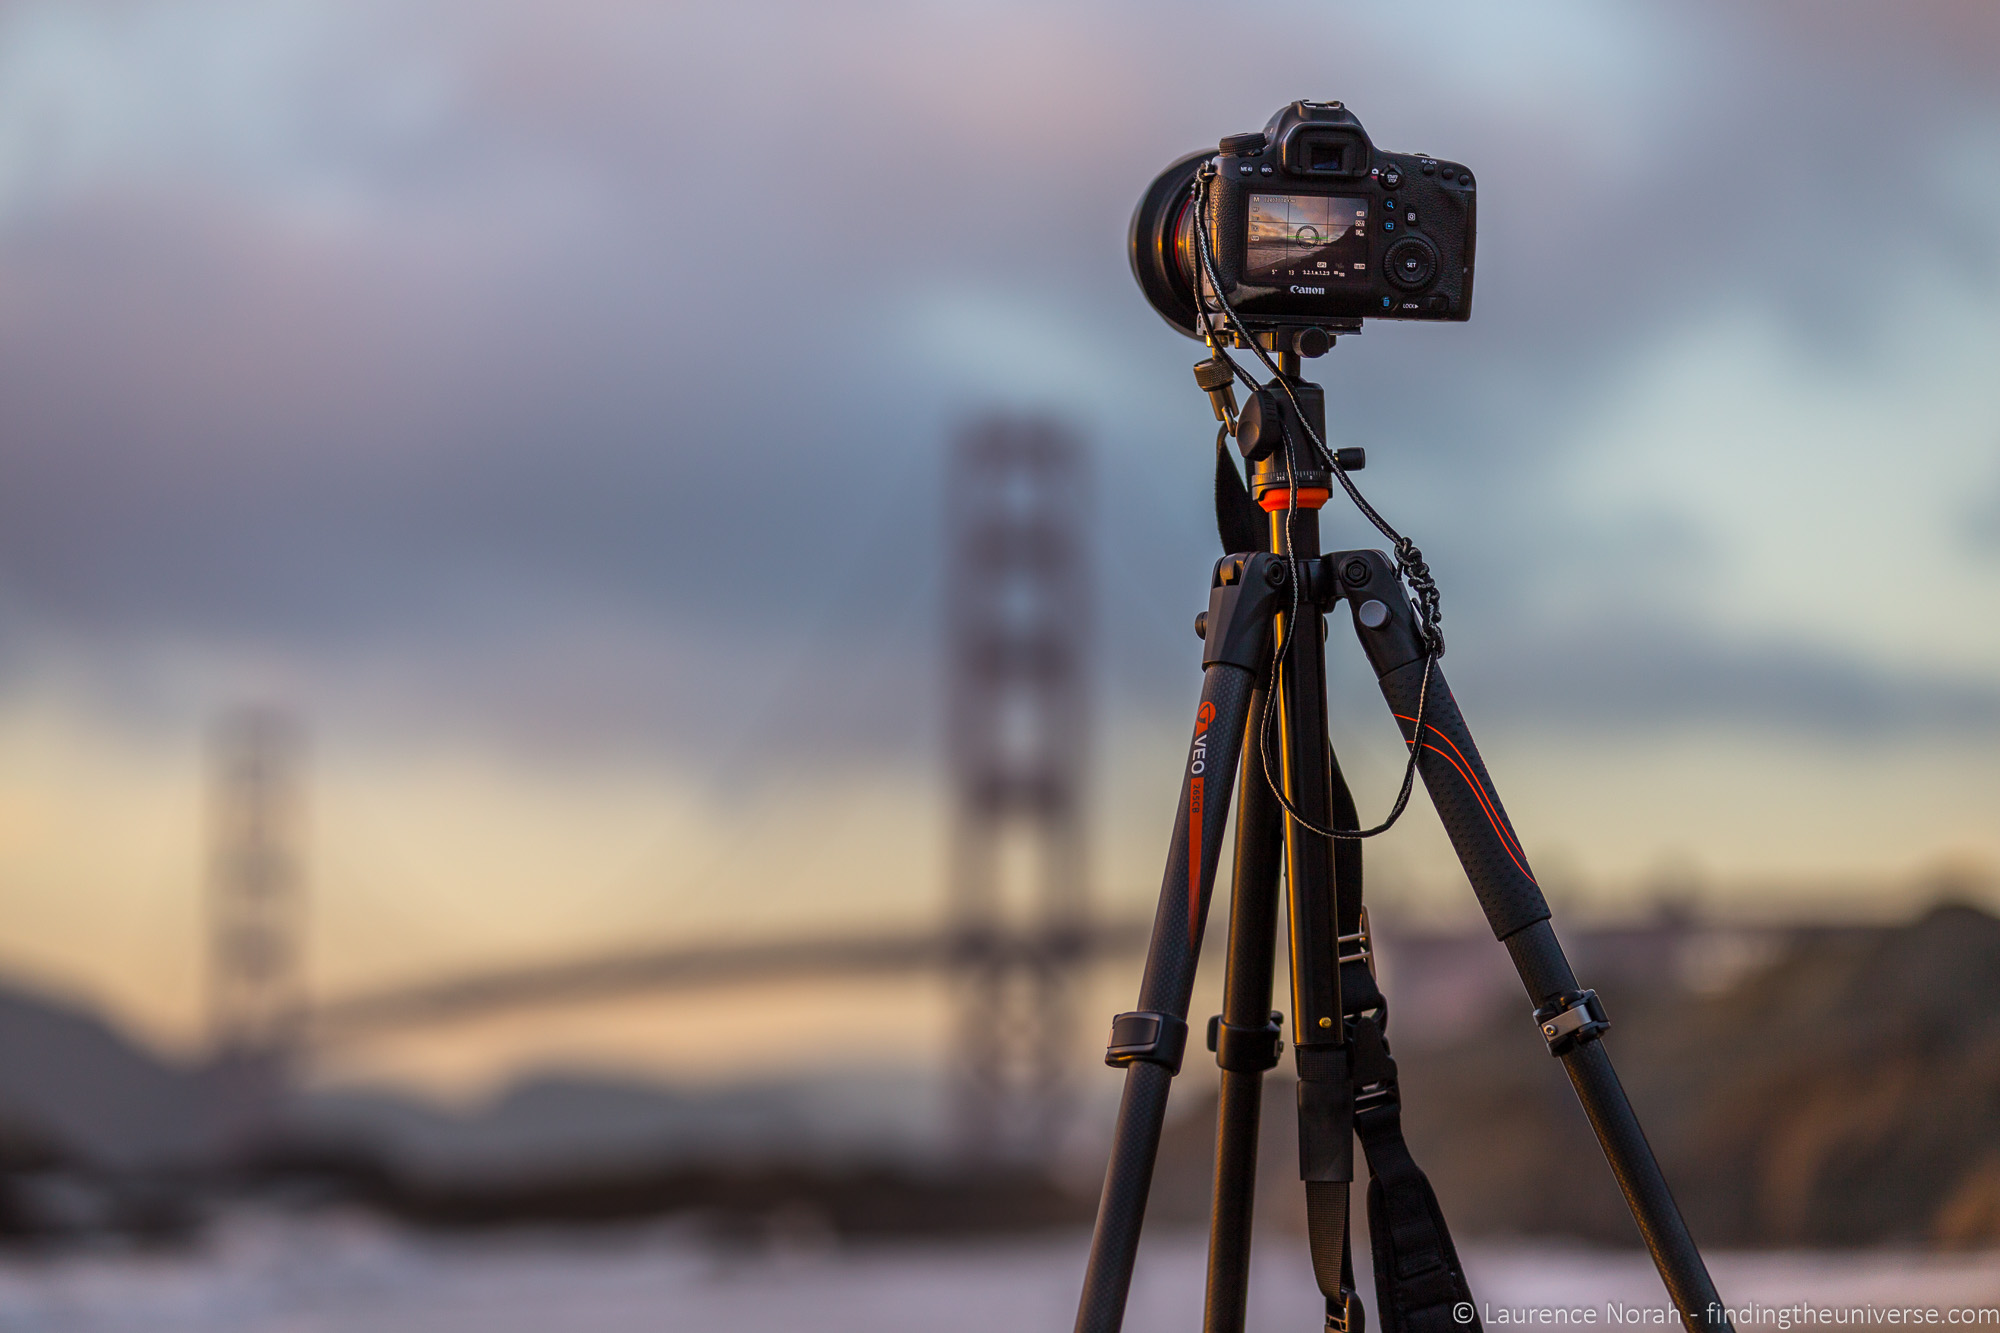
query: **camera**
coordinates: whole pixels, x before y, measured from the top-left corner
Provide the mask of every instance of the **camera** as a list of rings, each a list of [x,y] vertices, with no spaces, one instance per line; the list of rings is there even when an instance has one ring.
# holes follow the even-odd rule
[[[1132,218],[1128,244],[1134,273],[1149,302],[1174,327],[1190,337],[1225,336],[1225,300],[1245,331],[1284,349],[1316,355],[1339,333],[1359,331],[1364,317],[1466,321],[1471,311],[1475,235],[1475,186],[1470,168],[1427,155],[1376,150],[1358,119],[1339,102],[1297,101],[1277,112],[1262,132],[1227,136],[1215,152],[1197,152],[1177,160],[1146,190]],[[1198,198],[1206,226],[1207,266],[1196,231]]]

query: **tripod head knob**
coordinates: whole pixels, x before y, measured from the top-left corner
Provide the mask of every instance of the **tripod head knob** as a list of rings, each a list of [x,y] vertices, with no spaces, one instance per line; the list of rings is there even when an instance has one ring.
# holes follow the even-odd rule
[[[1334,345],[1334,338],[1326,329],[1315,326],[1296,330],[1291,333],[1289,350],[1304,358],[1315,358],[1325,354]]]
[[[1269,389],[1258,389],[1247,399],[1237,417],[1236,436],[1238,450],[1247,462],[1255,463],[1274,454],[1284,441],[1284,413],[1277,395]]]
[[[1198,385],[1204,392],[1212,393],[1231,385],[1234,379],[1234,373],[1229,363],[1220,356],[1214,356],[1196,364],[1192,369]]]
[[[1234,369],[1226,359],[1218,355],[1196,364],[1193,369],[1198,385],[1209,397],[1217,420],[1226,423],[1231,422],[1237,411],[1233,390]]]

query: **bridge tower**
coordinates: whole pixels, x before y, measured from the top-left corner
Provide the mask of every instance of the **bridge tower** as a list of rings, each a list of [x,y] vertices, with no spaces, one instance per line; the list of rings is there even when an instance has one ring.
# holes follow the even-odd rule
[[[270,709],[243,709],[225,717],[214,733],[211,766],[208,1016],[213,1075],[216,1081],[219,1147],[231,1154],[251,1150],[272,1131],[296,1065],[304,1011],[302,948],[304,895],[299,856],[301,734],[289,716]]]
[[[1089,735],[1084,646],[1088,631],[1087,531],[1088,479],[1084,450],[1076,438],[1051,420],[995,416],[966,429],[952,455],[945,512],[951,546],[947,584],[948,752],[952,794],[950,906],[957,1008],[954,1081],[955,1113],[963,1150],[976,1157],[1031,1158],[1052,1149],[1067,1107],[1066,1076],[1077,1048],[1076,995],[1085,956],[1087,909],[1083,787]]]

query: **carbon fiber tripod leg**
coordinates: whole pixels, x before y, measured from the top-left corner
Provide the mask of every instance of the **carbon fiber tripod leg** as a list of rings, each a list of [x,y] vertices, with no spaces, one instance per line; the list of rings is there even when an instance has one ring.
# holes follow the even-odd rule
[[[1553,1055],[1560,1057],[1677,1310],[1690,1333],[1724,1333],[1731,1328],[1715,1288],[1599,1038],[1610,1025],[1594,993],[1580,989],[1549,923],[1551,914],[1445,680],[1418,637],[1416,619],[1392,567],[1380,552],[1364,551],[1330,555],[1324,565],[1337,578],[1338,594],[1353,606],[1355,627],[1407,743],[1417,746],[1419,772],[1496,938],[1504,942],[1535,1008],[1535,1018]]]
[[[1282,1043],[1282,1015],[1271,1010],[1282,850],[1281,810],[1263,775],[1256,745],[1267,696],[1260,690],[1251,701],[1241,770],[1223,1008],[1210,1027],[1210,1044],[1220,1067],[1215,1172],[1203,1333],[1242,1333],[1246,1309],[1264,1074],[1277,1064]]]
[[[1229,778],[1209,786],[1209,772],[1233,776],[1252,685],[1249,673],[1220,664],[1207,671],[1137,1010],[1115,1017],[1106,1062],[1126,1067],[1126,1079],[1076,1323],[1077,1333],[1114,1333],[1121,1326],[1171,1083],[1185,1050],[1188,1011],[1205,912],[1227,814]]]
[[[1284,563],[1268,555],[1227,557],[1217,565],[1206,621],[1203,692],[1183,774],[1183,784],[1137,1010],[1114,1017],[1106,1061],[1126,1069],[1126,1080],[1075,1326],[1077,1333],[1116,1333],[1122,1323],[1172,1077],[1181,1065],[1196,964],[1252,695],[1268,652],[1272,594],[1287,578]]]

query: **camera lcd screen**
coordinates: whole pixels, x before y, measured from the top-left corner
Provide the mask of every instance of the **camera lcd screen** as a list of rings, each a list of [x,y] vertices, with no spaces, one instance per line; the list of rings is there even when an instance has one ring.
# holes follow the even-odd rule
[[[1315,195],[1253,194],[1249,194],[1245,282],[1260,286],[1298,286],[1310,279],[1312,285],[1357,283],[1367,277],[1367,224],[1368,202],[1367,198]]]

